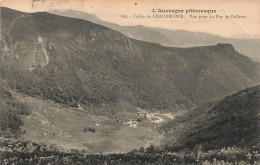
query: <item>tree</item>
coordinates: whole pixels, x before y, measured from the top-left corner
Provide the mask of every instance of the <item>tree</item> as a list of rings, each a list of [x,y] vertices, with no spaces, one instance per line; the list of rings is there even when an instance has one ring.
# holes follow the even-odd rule
[[[153,145],[151,145],[146,149],[146,153],[154,153],[155,151],[155,149]]]

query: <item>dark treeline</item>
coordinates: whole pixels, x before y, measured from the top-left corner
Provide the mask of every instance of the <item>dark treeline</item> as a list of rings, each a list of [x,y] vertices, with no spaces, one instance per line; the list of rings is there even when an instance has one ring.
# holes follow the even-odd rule
[[[199,151],[195,152],[184,153],[168,152],[159,152],[155,150],[153,146],[151,146],[145,149],[141,148],[138,150],[134,150],[128,153],[110,154],[91,154],[84,150],[81,151],[77,150],[64,151],[61,149],[53,145],[39,144],[33,142],[27,141],[20,141],[16,139],[12,139],[1,139],[0,147],[1,151],[0,158],[2,164],[17,164],[21,165],[40,164],[49,164],[47,163],[58,165],[64,164],[77,165],[84,164],[88,165],[93,164],[97,165],[100,164],[112,164],[110,165],[119,164],[133,165],[160,164],[213,164],[211,163],[218,164],[258,164],[260,155],[256,149],[243,149],[235,147],[225,148],[218,150],[213,150],[206,152]]]

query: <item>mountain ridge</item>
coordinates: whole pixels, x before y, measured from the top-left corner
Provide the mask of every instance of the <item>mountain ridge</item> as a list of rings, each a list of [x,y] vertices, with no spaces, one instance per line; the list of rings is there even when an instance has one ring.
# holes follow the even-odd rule
[[[59,16],[46,13],[17,13],[10,9],[2,8],[2,32],[1,50],[2,55],[1,62],[1,76],[7,86],[20,92],[34,96],[39,96],[75,106],[82,104],[87,105],[116,104],[120,99],[127,100],[138,107],[149,108],[156,108],[189,109],[194,106],[219,98],[225,95],[253,85],[259,81],[259,74],[256,70],[260,65],[235,51],[231,45],[221,44],[214,46],[183,48],[164,47],[157,44],[144,42],[129,38],[116,31],[100,25],[94,24],[88,21]],[[26,80],[27,84],[22,81]]]
[[[244,39],[226,38],[211,34],[200,32],[191,32],[184,30],[171,30],[159,28],[150,27],[146,27],[141,25],[133,26],[122,26],[104,21],[100,20],[97,16],[84,12],[72,10],[65,10],[61,11],[57,10],[51,10],[48,12],[55,14],[60,15],[87,20],[110,28],[118,31],[124,34],[129,37],[149,42],[159,43],[164,46],[177,47],[188,47],[201,46],[214,45],[218,43],[230,43],[241,53],[252,58],[253,59],[259,62],[260,46],[260,39]]]

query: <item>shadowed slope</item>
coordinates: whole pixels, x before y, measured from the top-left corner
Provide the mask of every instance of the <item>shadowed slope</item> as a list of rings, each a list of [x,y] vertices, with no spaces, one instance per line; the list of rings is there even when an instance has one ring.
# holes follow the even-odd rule
[[[245,148],[251,148],[254,146],[259,146],[259,130],[260,126],[259,119],[259,92],[260,86],[255,86],[226,97],[221,101],[204,105],[193,110],[182,116],[176,118],[162,127],[166,132],[166,148],[169,150],[192,149],[197,146],[202,146],[205,150],[216,149],[220,149],[224,147],[228,147],[235,146]]]

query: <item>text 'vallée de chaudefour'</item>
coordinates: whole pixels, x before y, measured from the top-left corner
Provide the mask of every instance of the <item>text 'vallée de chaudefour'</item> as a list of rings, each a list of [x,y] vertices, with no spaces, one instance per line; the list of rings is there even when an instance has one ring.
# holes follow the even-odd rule
[[[176,14],[178,15],[174,14],[155,14],[146,16],[141,14],[133,14],[133,18],[184,18],[184,16],[180,14]]]

